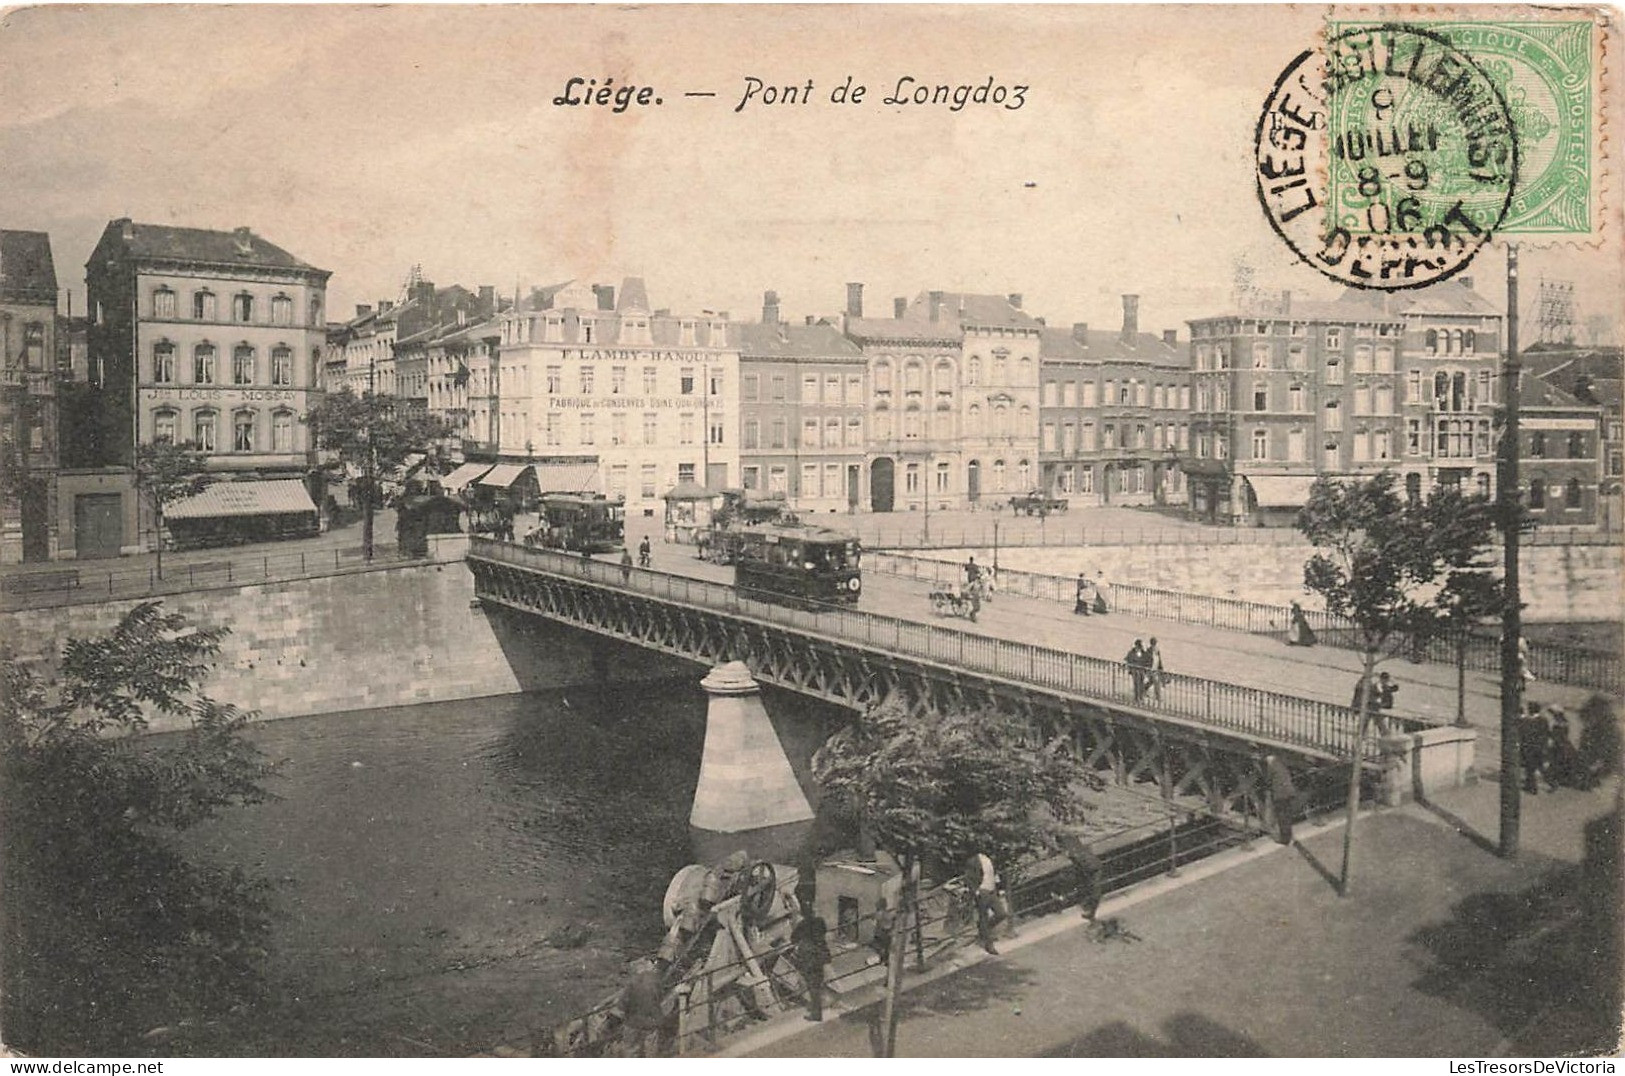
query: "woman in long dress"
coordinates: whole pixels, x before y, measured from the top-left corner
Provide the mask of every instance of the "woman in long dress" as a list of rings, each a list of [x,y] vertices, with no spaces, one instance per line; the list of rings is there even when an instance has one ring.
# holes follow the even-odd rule
[[[1316,644],[1316,636],[1308,624],[1306,617],[1299,603],[1295,601],[1291,603],[1290,620],[1287,638],[1288,645],[1301,646],[1312,646]]]

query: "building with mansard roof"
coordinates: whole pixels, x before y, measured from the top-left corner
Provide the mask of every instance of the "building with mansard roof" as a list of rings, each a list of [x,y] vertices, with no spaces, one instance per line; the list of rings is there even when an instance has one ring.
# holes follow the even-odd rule
[[[51,559],[58,555],[57,498],[58,451],[57,280],[48,233],[0,229],[0,454],[0,468],[6,469],[6,482],[0,496],[0,564]]]
[[[109,223],[87,264],[91,361],[99,394],[99,420],[76,432],[97,464],[130,465],[133,446],[165,440],[196,444],[213,471],[250,480],[304,479],[315,461],[308,428],[302,420],[319,392],[326,329],[325,292],[329,275],[244,227],[226,231],[138,223],[123,218]],[[140,535],[124,535],[123,548],[149,547],[156,538],[145,521]],[[235,500],[246,506],[254,490],[246,486]]]
[[[777,293],[765,292],[761,323],[738,324],[740,335],[740,470],[742,487],[783,493],[792,506],[804,512],[849,511],[862,504],[867,490],[866,473],[867,422],[866,361],[863,351],[828,321],[810,319],[795,324],[781,318]]]
[[[544,493],[550,466],[573,477],[589,464],[596,468],[595,491],[626,498],[628,512],[657,517],[663,513],[662,494],[684,481],[719,490],[739,483],[739,341],[725,311],[678,314],[652,307],[642,278],[628,277],[618,288],[571,281],[528,294],[520,308],[503,312],[496,383],[501,386],[494,421],[500,461],[534,465]]]

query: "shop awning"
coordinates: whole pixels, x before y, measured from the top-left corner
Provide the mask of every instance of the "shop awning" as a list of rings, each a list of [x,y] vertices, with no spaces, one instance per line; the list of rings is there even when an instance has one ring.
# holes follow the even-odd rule
[[[1307,503],[1311,487],[1316,479],[1314,475],[1271,476],[1261,475],[1246,475],[1246,480],[1252,488],[1257,506],[1261,508],[1284,508],[1301,507]]]
[[[476,484],[483,486],[502,488],[511,487],[521,476],[529,465],[505,464],[498,464],[493,467],[483,477],[479,478]]]
[[[593,462],[551,464],[541,463],[533,465],[541,493],[574,493],[597,492],[598,464]]]
[[[172,520],[309,513],[317,511],[302,482],[295,480],[217,482],[195,496],[168,506],[164,513],[167,520]]]
[[[466,462],[440,480],[441,487],[447,494],[455,494],[493,468],[491,464],[478,462]]]

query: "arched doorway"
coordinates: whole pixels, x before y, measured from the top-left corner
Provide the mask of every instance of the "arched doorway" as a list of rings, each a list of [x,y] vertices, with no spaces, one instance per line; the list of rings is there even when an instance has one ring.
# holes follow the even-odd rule
[[[1112,503],[1112,494],[1114,490],[1114,485],[1118,479],[1118,473],[1116,464],[1108,462],[1103,467],[1099,493],[1099,504],[1108,505]]]
[[[973,504],[979,501],[980,493],[980,460],[971,460],[967,467],[967,500]]]
[[[892,512],[894,505],[895,461],[888,457],[880,457],[872,460],[870,478],[871,510],[875,512]]]

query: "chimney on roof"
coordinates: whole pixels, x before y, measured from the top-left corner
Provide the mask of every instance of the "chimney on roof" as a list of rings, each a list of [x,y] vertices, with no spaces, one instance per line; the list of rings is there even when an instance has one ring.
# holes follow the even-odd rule
[[[939,290],[933,290],[928,293],[929,311],[929,321],[934,322],[939,321],[939,310],[942,304],[943,298],[943,292]]]
[[[907,299],[903,297],[896,297],[894,300],[894,319],[901,319],[905,317],[907,306]]]
[[[847,298],[847,313],[850,318],[863,318],[863,291],[864,285],[860,282],[848,282],[846,286]]]
[[[1010,293],[1007,297],[1010,306],[1018,310],[1022,308],[1023,297],[1021,293]]]
[[[119,228],[121,238],[126,241],[133,241],[135,237],[135,230],[133,222],[130,218],[123,218],[114,222]]]
[[[373,309],[372,304],[367,304],[357,303],[355,309],[357,318],[371,313]]]
[[[1130,294],[1124,294],[1122,298],[1123,304],[1123,322],[1121,334],[1122,341],[1126,344],[1132,344],[1138,334],[1138,295]]]
[[[810,315],[805,315],[805,325],[809,327],[813,326],[815,323],[815,316],[808,314]]]
[[[380,313],[385,313],[391,311],[395,305],[393,300],[382,299],[378,301],[377,307]]]
[[[246,255],[252,253],[252,232],[247,226],[234,228],[233,233],[234,242],[238,253]]]
[[[1290,317],[1292,304],[1292,293],[1290,289],[1283,289],[1281,293],[1280,314],[1285,317]]]
[[[1072,324],[1072,339],[1079,344],[1087,346],[1088,324],[1083,322],[1077,322]]]
[[[1048,326],[1045,318],[1041,316],[1038,316],[1034,318],[1038,325],[1043,326]]]
[[[593,284],[592,290],[597,302],[597,310],[615,310],[615,287],[611,285],[605,285]]]
[[[1473,278],[1469,275],[1462,275],[1458,279],[1462,287],[1469,289],[1473,288]]]
[[[1177,346],[1177,329],[1165,329],[1162,334],[1164,343],[1170,347]]]
[[[763,324],[777,324],[780,320],[779,297],[776,291],[769,290],[764,292],[762,318]]]

